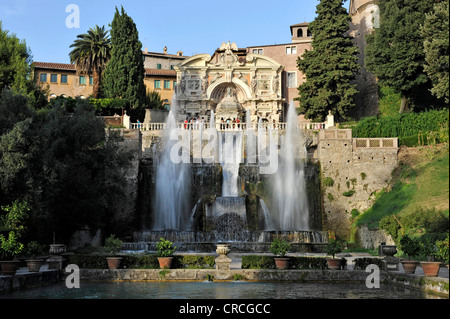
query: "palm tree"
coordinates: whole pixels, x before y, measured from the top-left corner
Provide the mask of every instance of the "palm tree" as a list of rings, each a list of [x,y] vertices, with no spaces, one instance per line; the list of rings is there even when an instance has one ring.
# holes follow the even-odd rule
[[[105,26],[99,27],[97,24],[94,29],[90,28],[86,34],[80,34],[71,46],[69,47],[74,48],[69,54],[71,62],[76,64],[77,72],[81,74],[93,75],[93,98],[99,98],[100,84],[102,72],[109,60],[111,55],[111,43],[108,30],[105,30]]]

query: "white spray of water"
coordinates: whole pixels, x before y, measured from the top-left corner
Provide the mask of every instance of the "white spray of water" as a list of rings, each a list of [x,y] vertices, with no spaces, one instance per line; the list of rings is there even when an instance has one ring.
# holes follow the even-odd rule
[[[239,196],[238,186],[238,182],[239,166],[241,162],[242,158],[242,131],[237,131],[235,132],[223,132],[220,134],[221,138],[220,157],[220,161],[222,168],[223,172],[222,195],[224,197],[235,197]]]
[[[297,127],[297,116],[293,102],[291,102],[288,111],[286,132],[281,144],[278,171],[274,174],[273,179],[274,185],[273,208],[277,213],[278,221],[280,230],[309,230],[309,208],[307,198],[304,167],[306,160],[306,149],[304,145],[304,140],[302,132]],[[300,157],[300,160],[295,160]]]
[[[190,225],[185,222],[189,219],[190,207],[189,202],[191,181],[190,180],[190,165],[187,163],[174,163],[171,157],[171,152],[173,145],[178,142],[173,140],[169,137],[178,135],[178,130],[176,118],[177,114],[177,103],[175,95],[172,100],[171,107],[166,123],[166,128],[163,133],[162,149],[156,173],[156,191],[155,201],[153,230],[165,230],[169,229],[180,230],[189,229]]]

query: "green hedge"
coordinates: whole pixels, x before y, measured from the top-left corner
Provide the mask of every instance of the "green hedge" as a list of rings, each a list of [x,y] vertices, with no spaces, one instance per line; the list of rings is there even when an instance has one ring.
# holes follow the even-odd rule
[[[90,105],[92,105],[95,110],[97,114],[104,115],[112,115],[117,112],[123,108],[125,109],[128,107],[129,103],[130,102],[126,99],[110,98],[104,98],[98,99],[90,98],[89,101]]]
[[[262,255],[247,255],[242,257],[242,269],[277,269],[274,261],[274,256]],[[326,259],[321,257],[289,257],[289,269],[327,269]]]
[[[382,259],[378,258],[375,258],[365,257],[363,258],[356,258],[354,261],[354,270],[364,270],[366,269],[368,265],[374,264],[378,266],[380,269],[384,269],[384,264]]]
[[[379,118],[375,117],[368,117],[361,120],[353,129],[353,137],[363,138],[380,137],[398,137],[400,138],[416,136],[421,132],[425,134],[429,132],[438,132],[443,124],[449,122],[449,112],[446,108],[442,110],[433,110],[417,113],[405,113],[389,116]]]
[[[215,256],[178,255],[173,257],[172,268],[197,268],[210,269],[215,267]],[[128,255],[120,256],[122,259],[121,268],[134,269],[160,269],[156,254],[147,254],[145,255]],[[68,264],[77,264],[80,268],[91,269],[104,269],[108,268],[105,255],[85,255],[75,254],[65,256]]]

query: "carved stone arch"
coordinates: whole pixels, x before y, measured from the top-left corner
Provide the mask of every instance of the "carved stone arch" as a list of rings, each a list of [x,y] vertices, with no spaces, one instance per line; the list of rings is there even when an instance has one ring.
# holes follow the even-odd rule
[[[236,78],[233,78],[231,83],[225,79],[221,79],[217,81],[208,87],[206,94],[208,99],[212,99],[218,102],[223,98],[226,91],[226,87],[231,86],[236,94],[236,97],[239,102],[243,102],[243,101],[251,98],[251,93],[249,88],[243,81]]]

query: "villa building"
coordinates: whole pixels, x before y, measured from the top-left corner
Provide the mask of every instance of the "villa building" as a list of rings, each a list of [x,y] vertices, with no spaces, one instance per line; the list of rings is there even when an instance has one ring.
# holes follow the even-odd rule
[[[34,62],[34,77],[37,84],[43,88],[48,88],[50,99],[58,96],[88,98],[93,92],[93,76],[79,75],[74,64],[70,64],[42,62]],[[176,83],[176,73],[173,67],[188,57],[183,56],[183,52],[179,51],[176,55],[168,54],[166,46],[163,53],[148,52],[147,50],[143,51],[143,55],[145,71],[144,83],[148,91],[158,91],[166,108],[169,108]]]
[[[284,67],[281,77],[282,96],[285,100],[285,106],[294,101],[295,107],[299,107],[299,102],[294,100],[298,95],[298,88],[305,80],[303,74],[298,70],[297,63],[298,58],[307,50],[312,50],[312,36],[308,29],[309,23],[305,22],[299,24],[291,25],[290,29],[292,37],[292,42],[283,44],[268,45],[252,46],[247,48],[247,53],[257,54],[261,54],[271,58],[280,64]]]

